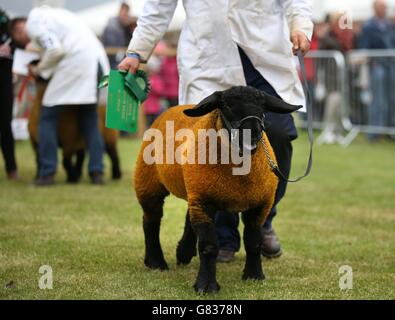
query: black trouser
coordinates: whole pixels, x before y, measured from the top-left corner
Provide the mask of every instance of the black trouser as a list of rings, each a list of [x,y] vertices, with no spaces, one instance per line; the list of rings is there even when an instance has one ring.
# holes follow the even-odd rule
[[[0,138],[1,148],[5,163],[5,168],[7,173],[11,173],[17,169],[15,157],[15,145],[11,125],[12,117],[13,101],[14,97],[13,95],[12,72],[12,60],[0,58]]]
[[[279,114],[268,112],[266,116],[265,126],[267,135],[275,153],[280,170],[288,177],[290,172],[293,149],[291,142],[297,138],[297,132],[292,115],[288,114]],[[240,236],[238,230],[239,218],[239,214],[230,214],[226,212],[218,212],[216,216],[216,227],[220,249],[224,250],[239,251],[240,247]],[[240,55],[242,62],[247,85],[254,87],[276,97],[280,98],[272,86],[268,82],[255,68],[245,53],[239,48]],[[277,213],[276,207],[285,194],[287,186],[287,183],[280,179],[277,191],[274,205],[270,214],[265,223],[264,228],[268,229],[272,229],[272,222]]]

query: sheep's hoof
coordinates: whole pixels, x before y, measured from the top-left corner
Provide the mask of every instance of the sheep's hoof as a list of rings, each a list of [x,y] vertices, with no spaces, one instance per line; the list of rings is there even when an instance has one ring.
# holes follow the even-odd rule
[[[186,265],[190,264],[191,260],[197,255],[196,245],[193,246],[189,245],[189,246],[183,242],[179,242],[177,249],[176,255],[177,259],[177,265]]]
[[[122,177],[122,172],[119,170],[114,170],[113,168],[112,176],[112,180],[120,180]]]
[[[69,184],[78,184],[79,182],[79,180],[75,179],[67,179],[66,183]]]
[[[185,266],[189,265],[192,259],[192,257],[189,259],[190,258],[186,259],[181,259],[177,258],[177,266]]]
[[[208,282],[204,281],[197,281],[195,285],[194,286],[194,290],[199,294],[214,294],[219,292],[220,290],[220,286],[217,281]]]
[[[82,174],[82,172],[76,172],[72,171],[67,173],[67,181],[65,181],[69,184],[78,184],[80,182]]]
[[[247,280],[262,281],[266,278],[262,270],[245,270],[243,273],[242,280],[247,281]]]
[[[169,270],[169,268],[165,260],[149,258],[146,258],[144,262],[146,267],[153,270],[158,270],[165,271]]]
[[[67,177],[66,183],[67,182],[69,184],[75,184],[79,183],[80,178],[77,175],[71,174],[70,173]]]

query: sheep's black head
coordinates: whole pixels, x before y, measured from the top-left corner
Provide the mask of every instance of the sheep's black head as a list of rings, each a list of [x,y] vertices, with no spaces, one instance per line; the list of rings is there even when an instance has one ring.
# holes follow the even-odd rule
[[[192,117],[198,117],[203,116],[217,109],[219,110],[225,126],[228,130],[233,141],[238,143],[240,151],[247,150],[254,153],[262,136],[264,116],[266,112],[285,113],[291,113],[301,108],[302,106],[291,105],[275,97],[266,94],[261,91],[251,87],[243,87],[239,86],[220,92],[216,92],[191,109],[184,110],[185,115]],[[251,143],[243,142],[243,130],[250,130],[251,134]]]

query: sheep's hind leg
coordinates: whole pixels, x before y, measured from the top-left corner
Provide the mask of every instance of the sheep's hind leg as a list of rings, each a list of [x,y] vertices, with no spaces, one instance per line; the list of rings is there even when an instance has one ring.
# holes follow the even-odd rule
[[[118,152],[116,146],[117,145],[112,145],[106,144],[106,151],[109,156],[111,160],[112,166],[112,179],[115,180],[119,180],[122,178],[122,174],[120,166],[120,162]]]
[[[77,183],[76,174],[73,166],[72,159],[72,154],[63,154],[63,166],[66,172],[67,178],[67,183]]]
[[[146,251],[145,258],[144,262],[147,267],[151,269],[168,270],[169,268],[164,258],[163,252],[161,247],[160,238],[160,227],[161,221],[163,214],[163,208],[164,200],[165,196],[160,198],[150,199],[141,203],[144,211],[143,226],[145,237],[145,245]]]
[[[74,166],[77,182],[78,182],[81,180],[83,168],[85,157],[85,149],[81,148],[83,149],[79,149],[76,153],[76,161]]]
[[[214,224],[213,219],[215,212],[214,208],[205,207],[198,205],[190,204],[189,208],[190,212],[191,224],[197,235],[198,239],[198,246],[200,261],[200,266],[196,282],[194,286],[195,291],[200,294],[209,293],[215,293],[219,291],[220,287],[216,279],[216,261],[219,251],[218,241]]]
[[[35,155],[36,167],[36,174],[34,180],[37,180],[39,177],[40,168],[39,153],[38,155],[39,146],[37,142],[32,138],[31,137],[31,142],[33,150]]]
[[[244,211],[242,215],[243,221],[245,225],[244,232],[244,240],[246,255],[246,260],[245,267],[243,273],[242,280],[248,280],[250,279],[255,280],[264,280],[265,278],[262,267],[261,254],[262,241],[261,232],[261,216],[264,209],[260,208],[245,212]]]
[[[177,259],[177,265],[187,265],[191,262],[192,258],[197,255],[197,248],[196,250],[197,242],[197,236],[192,227],[191,220],[190,222],[189,210],[186,215],[186,219],[184,228],[184,232],[182,238],[178,244],[177,249],[176,255]]]

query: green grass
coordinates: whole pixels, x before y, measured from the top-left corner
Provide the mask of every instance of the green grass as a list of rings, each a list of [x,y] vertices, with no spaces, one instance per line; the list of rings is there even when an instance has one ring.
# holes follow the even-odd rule
[[[394,142],[384,141],[377,144],[369,144],[360,138],[347,149],[337,146],[316,147],[313,175],[299,184],[290,185],[287,196],[281,205],[275,226],[283,244],[284,256],[277,260],[263,262],[267,280],[263,282],[242,282],[241,277],[245,254],[243,249],[233,264],[218,266],[218,276],[222,289],[218,295],[198,298],[191,288],[199,265],[195,258],[189,267],[176,267],[175,249],[182,232],[186,205],[183,201],[173,198],[167,199],[161,237],[164,251],[171,270],[165,273],[149,271],[143,265],[142,213],[134,195],[131,177],[140,142],[130,140],[121,140],[120,147],[125,179],[118,183],[110,182],[104,187],[91,187],[86,179],[78,186],[65,185],[63,171],[58,174],[58,185],[51,189],[36,189],[31,184],[34,173],[34,160],[29,143],[19,143],[16,148],[23,181],[12,183],[5,181],[4,173],[0,173],[0,299],[215,299],[395,299],[395,168],[394,164],[395,146]],[[307,138],[303,135],[295,144],[294,176],[303,171],[307,155]],[[52,265],[54,276],[54,290],[38,289],[39,266]],[[351,265],[354,275],[352,290],[341,291],[338,285],[339,279],[338,268],[343,265]],[[12,281],[13,285],[5,288]]]

